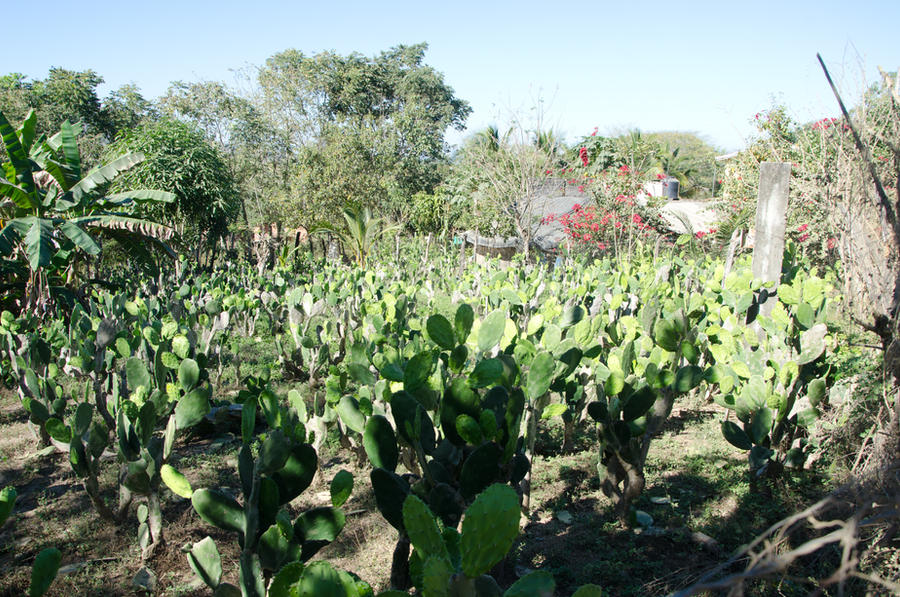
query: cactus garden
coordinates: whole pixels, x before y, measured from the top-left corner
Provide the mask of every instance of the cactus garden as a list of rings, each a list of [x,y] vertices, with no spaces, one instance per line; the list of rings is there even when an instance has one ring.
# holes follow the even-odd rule
[[[900,590],[898,460],[900,441],[898,258],[900,247],[900,85],[890,73],[840,119],[795,124],[776,108],[759,119],[760,137],[705,189],[664,135],[587,136],[568,146],[548,131],[481,131],[450,159],[443,134],[461,125],[470,110],[423,60],[424,46],[401,46],[375,57],[279,53],[259,69],[260,94],[249,99],[213,84],[173,85],[167,98],[128,119],[107,105],[105,128],[31,107],[41,86],[7,78],[1,88],[0,295],[0,595],[141,595],[435,597],[890,594]],[[781,164],[791,180],[774,279],[755,276],[753,231],[763,162]],[[687,193],[712,195],[713,226],[700,231],[665,219],[661,200],[645,189],[681,176]],[[578,202],[557,214],[532,210],[540,191],[577,188]],[[284,129],[287,91],[306,95],[316,124]],[[196,116],[201,96],[229,114],[217,125]],[[555,246],[541,246],[538,232],[557,226]],[[284,82],[299,71],[309,89],[298,91]],[[370,82],[364,93],[350,84],[358,76]]]

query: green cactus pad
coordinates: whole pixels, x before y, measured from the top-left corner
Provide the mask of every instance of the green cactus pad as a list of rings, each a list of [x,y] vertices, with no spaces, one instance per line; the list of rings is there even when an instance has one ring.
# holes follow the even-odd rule
[[[330,485],[330,490],[332,505],[336,508],[341,507],[349,498],[352,492],[354,484],[354,479],[352,474],[345,470],[341,470],[334,476]]]
[[[556,362],[552,355],[548,352],[541,352],[535,357],[527,374],[526,378],[525,389],[526,396],[531,402],[542,396],[549,390],[556,366]]]
[[[36,557],[33,564],[31,574],[31,582],[29,588],[29,597],[40,597],[46,593],[58,573],[62,555],[58,549],[52,547],[43,550]]]
[[[297,518],[294,523],[295,541],[302,544],[301,560],[305,562],[323,547],[335,540],[345,525],[346,517],[340,509],[331,507],[320,507],[306,511]]]
[[[501,340],[506,327],[507,314],[505,309],[496,309],[485,317],[478,332],[478,349],[482,352],[489,350],[496,346]]]
[[[209,400],[211,392],[209,388],[197,388],[181,398],[176,406],[175,411],[176,425],[179,430],[190,427],[199,422],[204,416],[210,412],[211,408]]]
[[[17,493],[14,487],[9,486],[0,491],[0,528],[5,523],[12,511],[17,497]]]
[[[201,580],[210,588],[215,589],[221,582],[222,571],[221,558],[214,541],[211,537],[208,536],[185,549],[188,561],[190,566]]]
[[[281,504],[280,499],[280,492],[276,483],[270,477],[262,477],[260,480],[258,502],[259,523],[258,528],[267,528],[269,525],[274,524]]]
[[[194,491],[191,497],[191,501],[195,510],[204,521],[219,528],[240,533],[244,533],[245,523],[243,510],[236,500],[219,491],[204,488]]]
[[[426,324],[426,329],[432,341],[443,349],[448,350],[452,350],[456,345],[456,338],[453,327],[447,319],[443,315],[435,314],[428,318]]]
[[[193,491],[186,477],[169,464],[163,464],[160,470],[161,479],[170,490],[177,495],[184,498],[191,498]]]
[[[345,395],[340,400],[336,406],[336,410],[342,422],[350,429],[360,434],[364,432],[366,419],[365,415],[360,410],[359,402],[353,396]]]
[[[257,550],[262,568],[266,570],[273,571],[278,570],[289,555],[290,545],[290,537],[285,534],[283,529],[278,524],[273,524],[260,536]]]
[[[462,525],[461,550],[463,572],[471,579],[486,573],[507,554],[519,532],[520,507],[517,494],[510,486],[496,484],[490,486],[476,498],[466,511]]]
[[[403,519],[407,534],[413,547],[425,558],[435,557],[449,561],[449,555],[443,540],[440,529],[432,513],[421,499],[414,495],[410,495],[404,500],[402,511]]]
[[[425,558],[422,569],[423,594],[429,597],[448,597],[451,595],[449,586],[453,571],[448,560],[442,557],[432,555]]]
[[[265,440],[260,447],[258,459],[258,467],[261,473],[266,474],[270,474],[281,469],[285,464],[290,454],[290,443],[286,438],[281,429],[272,429],[267,435]]]
[[[658,393],[648,386],[646,386],[633,393],[626,399],[622,408],[622,415],[624,422],[632,421],[644,415],[655,403]]]
[[[499,468],[503,454],[497,445],[492,442],[483,444],[474,450],[465,461],[462,466],[459,479],[461,492],[466,497],[470,499],[483,490],[498,478],[500,472]]]
[[[480,445],[484,440],[484,435],[478,422],[471,416],[464,414],[460,414],[456,419],[455,427],[457,434],[467,443],[476,446]],[[486,411],[491,419],[493,417],[493,413]]]
[[[194,388],[198,384],[200,377],[200,371],[198,363],[194,360],[186,357],[181,363],[178,370],[178,381],[183,391],[188,392]]]
[[[402,511],[402,505],[410,491],[408,483],[397,474],[382,468],[376,468],[369,474],[374,493],[377,507],[389,524],[390,524],[403,533],[404,529]]]
[[[463,303],[457,309],[454,319],[454,329],[456,333],[458,342],[463,345],[469,336],[474,320],[474,311],[470,305]]]
[[[318,462],[315,450],[309,444],[300,444],[293,447],[290,455],[282,468],[270,476],[278,485],[281,505],[291,501],[310,485],[317,469]]]
[[[463,509],[462,497],[452,486],[447,483],[438,483],[428,492],[428,501],[433,511],[442,521],[447,527],[456,527],[460,520],[462,515]]]
[[[87,432],[91,423],[93,412],[93,405],[86,402],[82,402],[77,406],[75,415],[72,420],[72,430],[74,435],[81,436]]]
[[[503,595],[503,597],[553,597],[555,589],[555,582],[551,573],[544,571],[534,571],[524,576],[515,582]]]
[[[605,597],[601,587],[597,585],[593,584],[588,584],[580,587],[573,593],[572,597]]]
[[[389,422],[384,416],[374,415],[367,420],[363,436],[363,445],[370,462],[377,468],[382,468],[392,471],[396,469],[399,455],[399,451],[394,431]]]
[[[268,591],[268,597],[291,597],[291,587],[299,581],[305,568],[304,564],[300,562],[293,562],[284,566],[274,577]]]

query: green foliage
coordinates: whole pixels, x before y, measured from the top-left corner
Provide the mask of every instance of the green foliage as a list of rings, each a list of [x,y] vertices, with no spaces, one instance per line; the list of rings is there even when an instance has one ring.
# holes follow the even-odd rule
[[[170,193],[159,191],[133,190],[104,195],[108,183],[143,160],[143,155],[127,153],[84,174],[76,138],[81,128],[64,122],[59,133],[49,138],[36,135],[36,114],[32,111],[17,130],[0,111],[0,130],[8,159],[3,165],[6,180],[0,180],[0,196],[12,201],[0,228],[0,254],[15,273],[25,276],[23,308],[44,312],[50,308],[52,286],[56,295],[68,290],[59,287],[61,277],[73,277],[73,270],[80,254],[97,256],[102,251],[95,237],[101,235],[129,243],[125,246],[136,256],[146,255],[145,243],[151,240],[158,242],[170,236],[171,231],[146,220],[130,216],[136,206],[145,203],[163,203],[173,201]],[[16,267],[22,258],[28,265],[27,275]]]
[[[167,118],[146,122],[122,135],[104,152],[110,159],[131,152],[140,152],[146,157],[141,164],[123,175],[113,186],[114,191],[137,185],[148,188],[167,189],[175,195],[175,201],[164,208],[149,209],[146,214],[183,230],[182,239],[186,247],[196,246],[197,240],[212,242],[226,232],[228,224],[236,219],[240,206],[233,174],[226,164],[222,153],[208,141],[200,131],[190,125]]]
[[[343,205],[369,206],[397,221],[404,219],[409,199],[419,191],[432,192],[440,180],[439,166],[445,162],[444,132],[449,125],[460,129],[471,108],[456,97],[439,72],[424,64],[425,44],[398,46],[368,59],[356,53],[344,56],[328,51],[309,57],[293,49],[270,56],[258,77],[264,108],[287,135],[298,156],[295,186],[298,195],[303,198],[300,208],[307,224],[334,221]]]

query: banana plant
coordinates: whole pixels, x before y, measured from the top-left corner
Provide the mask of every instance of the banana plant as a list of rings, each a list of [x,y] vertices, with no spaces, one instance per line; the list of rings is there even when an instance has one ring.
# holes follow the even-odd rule
[[[28,276],[23,289],[25,311],[48,313],[55,296],[71,297],[71,289],[66,286],[72,276],[79,251],[91,256],[100,255],[101,246],[96,237],[100,235],[117,239],[137,258],[146,257],[146,243],[151,242],[171,254],[164,241],[172,237],[173,231],[167,227],[128,214],[132,205],[145,202],[170,202],[175,199],[173,193],[151,190],[137,190],[107,195],[102,194],[106,184],[144,159],[142,154],[128,154],[84,173],[76,138],[81,128],[66,121],[59,132],[48,139],[35,137],[36,117],[33,109],[18,129],[14,128],[0,110],[0,129],[8,160],[3,163],[4,177],[0,179],[0,198],[9,200],[9,212],[4,215],[0,229],[0,255],[14,261],[22,260],[28,264]]]

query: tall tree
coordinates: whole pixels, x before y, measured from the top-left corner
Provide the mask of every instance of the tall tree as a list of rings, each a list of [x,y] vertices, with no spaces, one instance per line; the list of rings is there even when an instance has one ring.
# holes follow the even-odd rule
[[[259,71],[260,105],[288,140],[293,151],[304,156],[299,164],[321,163],[324,156],[356,162],[369,159],[367,167],[357,169],[357,175],[367,175],[369,180],[360,184],[359,188],[384,190],[375,194],[340,194],[347,189],[346,181],[335,181],[332,197],[351,204],[369,205],[396,218],[402,218],[405,201],[418,191],[432,191],[440,181],[438,166],[446,162],[448,153],[444,135],[448,127],[461,128],[470,111],[468,104],[456,97],[439,72],[424,63],[426,44],[399,46],[371,58],[355,53],[345,56],[326,51],[309,57],[294,49],[273,55]],[[301,172],[296,178],[297,192],[303,195],[326,196],[329,182]],[[369,149],[362,156],[342,153],[341,147],[353,152],[354,141],[344,138],[365,135]],[[340,213],[329,211],[335,206],[326,206],[326,210],[312,210],[322,218],[332,219]],[[321,159],[312,159],[318,151]]]
[[[227,231],[228,224],[238,216],[239,205],[234,181],[219,149],[211,144],[199,130],[189,124],[166,118],[155,121],[148,121],[118,138],[107,150],[106,155],[113,158],[130,152],[141,152],[145,157],[144,161],[118,178],[112,187],[124,186],[164,189],[174,193],[176,200],[163,208],[153,208],[151,214],[155,219],[177,227],[182,233],[184,247],[198,250],[203,243],[212,244]]]

